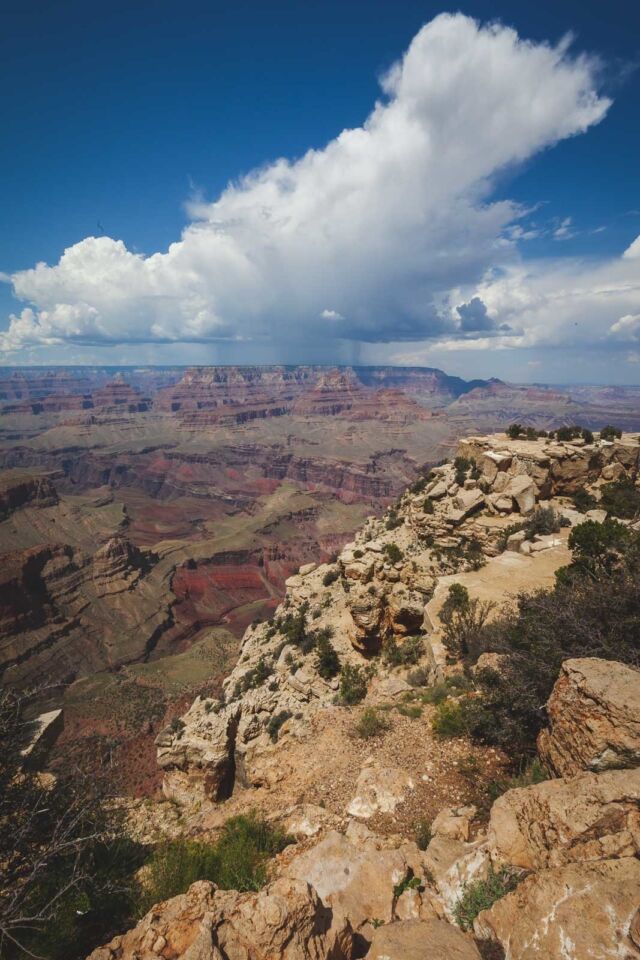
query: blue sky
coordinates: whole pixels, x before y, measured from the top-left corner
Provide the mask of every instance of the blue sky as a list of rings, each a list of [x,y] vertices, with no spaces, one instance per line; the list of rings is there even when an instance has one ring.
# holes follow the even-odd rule
[[[404,55],[421,28],[450,7],[418,2],[160,3],[22,3],[4,11],[0,63],[4,144],[0,182],[4,229],[0,236],[0,269],[11,281],[0,286],[0,330],[9,328],[9,314],[19,317],[5,341],[5,362],[222,362],[296,361],[421,362],[467,375],[495,375],[522,380],[629,382],[640,381],[640,256],[618,260],[640,234],[639,6],[628,2],[466,3],[459,10],[483,24],[497,19],[534,44],[555,44],[570,30],[576,38],[562,65],[534,61],[505,38],[470,32],[464,21],[447,24],[445,43],[466,45],[469,76],[446,83],[447,59],[438,67],[442,39],[433,28],[405,68],[422,70],[415,83],[441,85],[450,97],[425,100],[421,131],[441,145],[438,159],[422,164],[421,146],[408,140],[400,169],[421,183],[434,182],[419,220],[412,214],[409,194],[387,198],[383,174],[374,170],[366,211],[380,203],[379,217],[362,221],[362,239],[340,220],[352,189],[361,194],[341,162],[340,208],[320,229],[318,213],[309,208],[300,236],[338,237],[334,246],[314,254],[271,235],[255,251],[256,222],[247,220],[239,236],[237,219],[267,203],[271,223],[285,214],[282,198],[274,205],[266,184],[245,186],[229,199],[226,185],[281,157],[292,164],[312,148],[322,152],[343,130],[360,128],[378,100],[408,103],[415,92],[381,91],[380,80]],[[447,181],[448,153],[489,151],[488,128],[506,141],[519,113],[538,93],[538,68],[548,114],[534,137],[521,130],[522,146],[503,150],[473,178]],[[123,255],[162,255],[189,229],[190,258],[181,252],[151,285],[135,275],[142,257],[125,264]],[[589,273],[619,292],[582,325],[581,312]],[[233,256],[218,237],[207,251],[193,240],[194,226],[233,237]],[[504,124],[494,120],[503,110],[486,74],[504,59]],[[475,297],[482,305],[478,330],[466,330],[460,318]],[[304,170],[281,189],[286,193],[315,189]],[[122,248],[81,246],[91,236],[122,241]],[[552,115],[556,88],[573,126]],[[483,252],[458,259],[456,252],[463,244],[469,222],[469,246]],[[601,104],[585,117],[586,86]],[[54,271],[67,248],[78,252],[63,270]],[[29,273],[42,260],[53,268],[47,277]],[[591,54],[585,81],[575,56]],[[367,248],[373,224],[379,224],[381,241]],[[371,167],[354,164],[354,176],[367,180]],[[580,287],[580,296],[569,311],[566,292]],[[384,149],[395,134],[391,114],[383,142]],[[323,185],[333,176],[326,162],[318,175]],[[459,113],[467,128],[458,130],[452,120]],[[362,246],[362,254],[351,262],[348,251]],[[509,201],[511,214],[499,209],[499,201]],[[259,278],[245,271],[259,262]]]

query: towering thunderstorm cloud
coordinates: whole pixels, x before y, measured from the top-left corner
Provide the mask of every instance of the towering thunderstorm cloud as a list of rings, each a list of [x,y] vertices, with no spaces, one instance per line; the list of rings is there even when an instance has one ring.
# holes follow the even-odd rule
[[[573,261],[522,263],[518,251],[522,210],[509,201],[491,201],[495,176],[560,140],[584,132],[604,118],[611,101],[597,93],[599,62],[586,56],[572,57],[566,42],[553,46],[522,41],[513,30],[497,24],[483,27],[463,15],[441,15],[420,30],[404,55],[381,80],[382,95],[361,127],[346,130],[320,150],[311,150],[295,162],[281,158],[229,185],[214,203],[192,202],[189,225],[169,250],[145,256],[129,251],[120,239],[89,237],[67,249],[54,267],[42,263],[9,277],[16,296],[27,304],[2,336],[0,347],[9,352],[40,345],[244,341],[281,343],[343,341],[371,343],[436,340],[447,346],[481,347],[490,338],[499,346],[563,342],[573,335],[575,313],[580,313],[583,338],[638,338],[640,303],[637,242],[621,259],[587,267]]]

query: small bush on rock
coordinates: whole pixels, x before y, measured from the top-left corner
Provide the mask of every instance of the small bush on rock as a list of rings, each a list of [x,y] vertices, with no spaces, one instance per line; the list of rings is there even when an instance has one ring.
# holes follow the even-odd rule
[[[455,701],[444,701],[438,705],[435,715],[432,721],[432,727],[435,734],[440,738],[444,739],[464,736],[467,731],[468,727],[466,715],[461,704]]]
[[[330,636],[325,632],[321,632],[317,639],[316,646],[316,668],[318,673],[323,679],[328,680],[336,676],[340,671],[340,660],[338,655],[330,640]]]
[[[354,705],[362,701],[366,696],[368,684],[368,678],[367,674],[361,667],[350,664],[345,664],[342,668],[340,678],[339,698],[343,704],[350,705]]]
[[[324,574],[322,583],[326,587],[330,586],[339,579],[340,574],[338,569],[334,568],[329,570]]]
[[[273,742],[277,742],[281,728],[287,720],[291,718],[292,714],[289,710],[282,710],[279,713],[272,715],[266,727],[267,732]]]
[[[404,555],[401,549],[395,543],[391,542],[384,545],[384,552],[390,563],[394,564],[401,561],[403,559]]]
[[[266,881],[266,867],[269,860],[293,841],[281,830],[253,815],[232,817],[225,824],[220,837],[214,844],[181,839],[170,841],[155,848],[147,865],[144,889],[138,911],[141,916],[156,903],[185,892],[192,883],[198,880],[210,880],[222,888],[243,891],[259,890]]]
[[[495,873],[491,867],[487,878],[473,882],[465,886],[463,894],[454,907],[454,917],[458,925],[464,930],[471,930],[475,919],[481,911],[488,909],[497,901],[513,890],[518,884],[520,876],[505,868]]]
[[[364,709],[357,722],[354,729],[357,736],[362,739],[370,739],[383,733],[389,729],[390,725],[387,719],[379,714],[376,709],[369,707]]]

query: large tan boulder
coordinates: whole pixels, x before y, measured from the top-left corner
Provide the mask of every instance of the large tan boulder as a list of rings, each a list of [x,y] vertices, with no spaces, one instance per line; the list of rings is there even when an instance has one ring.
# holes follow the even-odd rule
[[[637,960],[640,956],[640,950],[631,938],[630,931],[640,900],[640,861],[634,857],[615,860],[567,865],[533,874],[518,885],[514,891],[496,902],[490,909],[481,912],[474,923],[474,931],[479,938],[498,940],[504,949],[505,960]]]
[[[593,658],[565,660],[547,705],[550,727],[538,736],[538,750],[544,764],[558,776],[571,776],[584,770],[601,771],[608,769],[640,766],[640,672],[619,662]]]
[[[407,921],[381,926],[375,931],[369,952],[366,960],[480,960],[480,953],[472,940],[453,925],[443,920]]]
[[[425,861],[429,876],[432,880],[442,901],[445,914],[452,920],[456,905],[465,886],[487,877],[491,863],[488,844],[482,839],[469,843],[441,834],[436,834],[431,840],[425,853]]]
[[[533,870],[570,862],[632,856],[640,852],[640,768],[633,770],[610,771],[602,774],[585,773],[573,778],[547,781],[534,786],[510,790],[497,799],[491,810],[488,838],[493,861]]]
[[[208,702],[198,697],[184,717],[172,726],[165,728],[156,739],[158,764],[165,772],[164,791],[169,798],[188,803],[206,797],[217,801],[226,798],[233,787],[234,749],[241,713],[241,703],[234,703],[216,713],[209,711]]]
[[[194,883],[186,893],[157,905],[128,933],[116,937],[106,946],[93,951],[88,960],[156,960],[160,958],[176,960],[273,960],[277,957],[283,960],[350,960],[352,953],[352,933],[348,923],[342,918],[334,922],[333,914],[321,902],[316,892],[304,882],[281,878],[258,893],[241,893],[216,889],[215,885],[205,881]]]
[[[355,931],[370,936],[373,930],[372,922],[388,923],[397,918],[428,919],[437,915],[429,890],[401,889],[405,881],[413,876],[423,880],[426,873],[424,855],[412,842],[393,847],[364,829],[361,837],[355,829],[347,836],[332,830],[316,845],[294,857],[284,869],[284,874],[301,882],[310,884],[336,916],[346,916]]]

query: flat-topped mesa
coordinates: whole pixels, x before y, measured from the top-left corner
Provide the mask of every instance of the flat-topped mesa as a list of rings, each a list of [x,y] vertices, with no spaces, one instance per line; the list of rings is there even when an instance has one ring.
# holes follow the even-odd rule
[[[94,408],[100,413],[124,412],[128,413],[145,412],[152,406],[152,401],[149,397],[145,397],[135,388],[120,378],[116,378],[93,392],[92,396]]]
[[[442,678],[443,653],[425,610],[439,577],[478,569],[505,549],[533,556],[563,544],[560,535],[536,535],[524,529],[512,534],[514,514],[525,521],[541,500],[557,509],[567,527],[585,519],[563,497],[588,485],[597,500],[602,485],[614,478],[633,477],[640,448],[636,434],[611,443],[594,443],[511,440],[503,434],[463,440],[455,461],[437,467],[409,488],[381,519],[370,518],[332,564],[307,565],[286,582],[287,595],[271,621],[247,628],[237,664],[225,682],[222,701],[197,699],[187,713],[158,737],[158,762],[165,772],[164,793],[188,804],[195,798],[226,799],[237,783],[247,787],[275,785],[282,777],[285,744],[309,735],[314,714],[334,704],[340,687],[339,667],[358,666],[373,689],[388,682],[405,682],[410,668],[390,666],[388,657],[378,656],[385,647],[411,643],[418,655],[405,659],[432,681]],[[329,641],[340,663],[334,670],[324,668],[318,653]],[[368,669],[375,665],[375,681]]]

